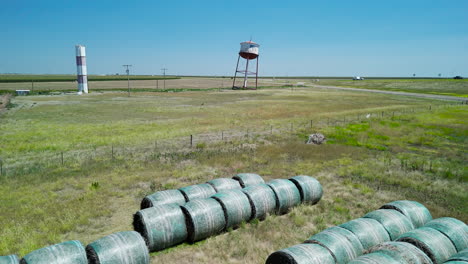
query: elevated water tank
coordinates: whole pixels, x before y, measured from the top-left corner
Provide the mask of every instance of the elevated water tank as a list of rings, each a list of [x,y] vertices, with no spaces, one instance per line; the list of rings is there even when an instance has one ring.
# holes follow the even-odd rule
[[[241,42],[240,44],[241,46],[239,54],[242,58],[249,60],[255,59],[258,57],[259,53],[259,44],[255,43],[251,41],[247,41],[245,42]]]

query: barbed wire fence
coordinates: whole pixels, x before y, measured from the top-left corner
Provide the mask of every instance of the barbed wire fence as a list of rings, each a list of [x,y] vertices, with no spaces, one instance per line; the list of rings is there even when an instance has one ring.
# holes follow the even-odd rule
[[[372,123],[376,121],[414,113],[429,112],[460,105],[460,103],[445,104],[411,107],[387,111],[375,111],[364,114],[346,115],[335,117],[326,116],[313,118],[306,120],[296,120],[279,124],[272,124],[260,127],[254,127],[197,134],[193,134],[182,137],[167,139],[160,139],[148,142],[144,145],[134,145],[130,146],[118,145],[103,146],[90,149],[83,149],[44,153],[37,157],[32,158],[28,157],[13,159],[4,158],[0,157],[0,180],[17,176],[61,168],[81,169],[96,163],[131,161],[146,164],[152,161],[163,161],[172,159],[191,158],[203,152],[224,153],[233,153],[252,148],[251,144],[267,140],[271,140],[271,136],[280,135],[295,135],[300,132],[315,133],[326,127],[343,126],[353,123],[366,122]]]

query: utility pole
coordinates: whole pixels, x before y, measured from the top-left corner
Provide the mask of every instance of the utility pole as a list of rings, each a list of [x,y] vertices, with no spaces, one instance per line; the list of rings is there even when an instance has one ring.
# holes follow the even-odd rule
[[[163,71],[163,78],[164,76],[163,82],[163,86],[165,90],[165,85],[166,75],[166,71],[169,69],[165,68],[160,69]]]
[[[121,66],[126,67],[126,71],[128,82],[128,95],[130,98],[130,88],[129,75],[129,71],[130,73],[129,67],[133,66],[131,65],[123,65]]]

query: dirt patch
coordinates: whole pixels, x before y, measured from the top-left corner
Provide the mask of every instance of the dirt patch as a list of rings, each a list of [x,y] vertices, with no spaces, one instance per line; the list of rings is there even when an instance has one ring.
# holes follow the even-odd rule
[[[0,113],[4,112],[5,110],[6,112],[6,108],[9,103],[11,98],[11,94],[8,94],[4,95],[0,95]]]

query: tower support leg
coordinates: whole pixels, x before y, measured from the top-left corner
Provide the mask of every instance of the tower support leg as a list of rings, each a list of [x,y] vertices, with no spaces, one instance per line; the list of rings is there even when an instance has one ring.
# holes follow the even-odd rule
[[[238,71],[238,67],[240,59],[240,55],[239,54],[238,59],[235,72],[233,83],[233,87],[232,85],[233,89],[235,86],[236,76]]]

